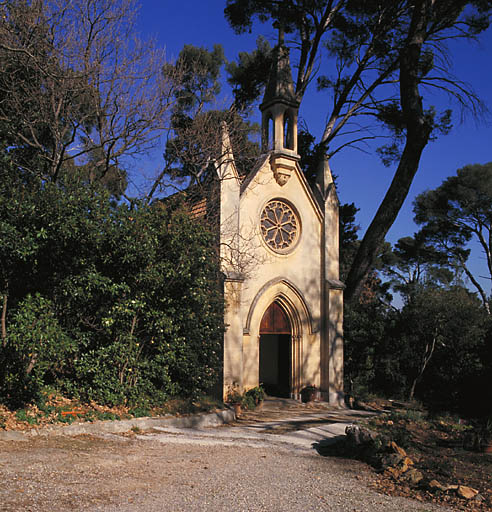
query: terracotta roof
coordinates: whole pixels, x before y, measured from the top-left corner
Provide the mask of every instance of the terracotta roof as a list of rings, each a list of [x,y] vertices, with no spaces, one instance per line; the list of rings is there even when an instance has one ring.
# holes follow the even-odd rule
[[[207,212],[207,197],[203,197],[198,199],[194,202],[192,199],[189,205],[190,211],[190,215],[194,218],[201,218],[205,216]]]

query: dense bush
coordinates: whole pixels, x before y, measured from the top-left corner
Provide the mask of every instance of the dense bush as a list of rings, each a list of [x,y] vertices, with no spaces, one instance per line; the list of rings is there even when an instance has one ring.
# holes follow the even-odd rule
[[[464,288],[458,286],[447,288],[429,287],[421,289],[399,310],[386,306],[377,300],[371,302],[346,305],[344,330],[345,340],[345,390],[359,397],[372,393],[388,397],[404,399],[415,398],[434,409],[452,411],[467,415],[473,415],[491,401],[485,399],[491,388],[490,340],[492,323],[481,303],[474,295]]]
[[[377,303],[365,304],[344,304],[344,338],[345,342],[344,359],[345,368],[344,375],[346,392],[359,396],[369,393],[372,389],[374,382],[375,372],[376,350],[384,335],[385,324],[383,315]]]
[[[28,295],[19,305],[13,315],[9,326],[8,335],[1,359],[3,376],[0,386],[0,396],[14,398],[18,401],[27,401],[38,394],[42,387],[47,384],[53,384],[63,376],[67,363],[76,350],[73,342],[62,330],[54,314],[51,302],[37,293],[35,296]]]
[[[476,377],[482,374],[484,368],[480,353],[484,347],[488,318],[486,312],[478,298],[462,287],[454,287],[449,289],[427,289],[422,291],[401,311],[394,335],[398,337],[403,370],[406,374],[410,385],[415,381],[415,396],[431,407],[465,413],[473,413],[468,407],[479,389],[475,389]],[[422,372],[424,360],[428,355],[428,361]]]
[[[217,261],[211,233],[182,208],[140,203],[132,206],[115,203],[104,190],[76,183],[52,184],[31,178],[27,180],[4,165],[0,179],[0,296],[6,297],[5,329],[2,335],[0,400],[4,402],[25,401],[34,398],[44,384],[54,385],[66,393],[106,403],[136,402],[140,399],[159,401],[174,395],[191,396],[209,389],[216,381],[219,369],[222,326],[222,302]]]

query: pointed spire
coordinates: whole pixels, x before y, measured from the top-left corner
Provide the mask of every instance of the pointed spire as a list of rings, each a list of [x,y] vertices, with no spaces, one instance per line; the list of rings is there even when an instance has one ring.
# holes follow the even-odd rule
[[[262,104],[259,106],[262,113],[262,150],[286,154],[291,158],[299,158],[297,151],[297,119],[299,102],[296,98],[291,72],[288,48],[284,44],[284,32],[283,27],[277,25],[279,32],[279,42],[273,51],[273,61]]]
[[[318,187],[323,199],[326,199],[329,191],[330,185],[334,183],[333,178],[330,167],[328,158],[326,154],[324,154],[319,166],[316,181]]]
[[[216,163],[218,177],[222,180],[233,177],[238,178],[238,174],[235,165],[231,142],[227,123],[222,120],[221,127],[221,152]]]
[[[226,121],[222,121],[221,126],[221,151],[220,160],[232,160],[233,158],[232,147],[229,134],[228,126]]]
[[[299,103],[296,97],[294,85],[290,65],[289,50],[284,43],[284,30],[282,26],[278,24],[279,36],[279,40],[278,44],[273,51],[273,61],[268,82],[265,91],[263,101],[260,107],[262,111],[269,107],[272,103],[281,102],[295,108],[299,108]]]

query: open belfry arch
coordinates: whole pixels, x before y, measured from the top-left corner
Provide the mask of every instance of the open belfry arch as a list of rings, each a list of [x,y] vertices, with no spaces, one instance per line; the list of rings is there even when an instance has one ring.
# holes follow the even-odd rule
[[[220,246],[222,270],[224,274],[225,317],[223,391],[225,396],[233,389],[243,391],[263,383],[270,393],[298,398],[302,389],[307,385],[317,386],[323,399],[335,404],[343,404],[343,285],[339,280],[339,234],[338,201],[328,161],[323,162],[314,190],[309,186],[300,168],[297,147],[297,120],[299,104],[294,93],[288,51],[280,35],[273,65],[260,109],[262,113],[262,155],[253,169],[243,178],[238,175],[227,132],[224,126],[222,154],[217,166],[220,188]]]

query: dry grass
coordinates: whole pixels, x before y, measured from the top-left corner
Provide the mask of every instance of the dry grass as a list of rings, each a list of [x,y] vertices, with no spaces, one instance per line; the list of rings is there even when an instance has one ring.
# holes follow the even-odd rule
[[[154,417],[169,415],[177,416],[214,410],[224,405],[220,402],[210,397],[204,397],[195,401],[180,399],[170,400],[158,406],[151,407],[147,406],[104,406],[94,402],[84,403],[78,400],[66,398],[55,393],[50,393],[36,404],[26,405],[24,409],[12,410],[0,404],[0,430],[6,430],[27,431],[41,428],[47,425],[89,421],[129,419],[135,417],[150,416]]]
[[[434,417],[428,416],[425,411],[394,407],[392,411],[369,421],[367,425],[370,429],[387,435],[401,445],[415,463],[415,468],[422,472],[425,482],[436,480],[445,486],[452,485],[463,485],[479,490],[479,499],[465,500],[460,498],[453,492],[442,492],[432,493],[423,485],[413,488],[393,478],[388,473],[381,473],[375,483],[376,487],[381,491],[388,494],[413,497],[422,501],[430,501],[440,503],[460,510],[475,511],[492,511],[492,455],[473,451],[469,442],[473,427],[466,422],[450,416]]]

